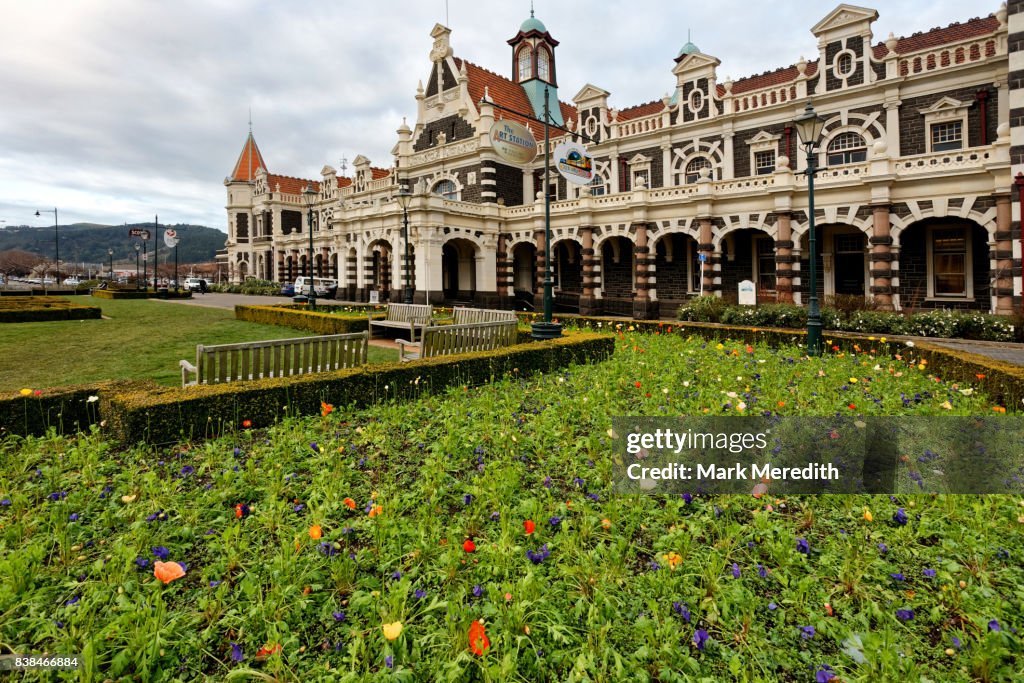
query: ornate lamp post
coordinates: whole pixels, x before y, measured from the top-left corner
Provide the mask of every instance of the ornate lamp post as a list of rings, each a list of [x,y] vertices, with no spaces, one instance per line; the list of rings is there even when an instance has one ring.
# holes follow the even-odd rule
[[[143,271],[142,269],[143,279],[143,290],[148,292],[148,280],[147,257],[147,248],[146,243],[144,240],[142,243],[142,263]]]
[[[140,267],[139,269],[140,261],[140,253],[141,247],[137,242],[134,246],[136,253],[136,285],[137,291],[140,287]]]
[[[410,281],[411,264],[408,219],[408,207],[413,196],[409,191],[408,186],[403,184],[400,188],[397,199],[403,211],[403,237],[405,249],[403,275],[404,282],[403,301],[406,304],[413,304],[413,287]]]
[[[56,269],[55,282],[58,287],[60,284],[60,270],[59,247],[58,220],[58,212],[56,208],[54,208],[55,224],[54,226],[55,230],[55,265]],[[37,210],[35,214],[36,217],[41,217],[41,213]]]
[[[815,111],[809,100],[803,114],[794,121],[800,141],[806,152],[807,169],[802,173],[807,176],[808,188],[808,216],[810,261],[807,336],[807,351],[809,356],[819,356],[822,351],[822,325],[817,292],[817,254],[815,228],[814,181],[817,170],[817,151],[825,122]]]
[[[109,277],[108,279],[110,284],[113,284],[113,278],[112,257],[114,252],[112,248],[108,248],[109,264]]]
[[[543,297],[543,320],[532,324],[531,336],[535,339],[541,340],[557,338],[562,335],[562,324],[552,322],[553,306],[553,286],[551,262],[550,194],[550,125],[551,120],[549,104],[549,89],[545,86],[543,115],[544,129],[544,146],[545,156],[543,188],[544,193],[545,225]]]
[[[302,192],[303,200],[307,208],[307,222],[309,233],[309,255],[307,261],[308,265],[309,287],[307,295],[307,301],[311,309],[316,307],[316,296],[313,277],[314,277],[313,261],[314,257],[313,232],[313,207],[317,199],[317,192],[310,184],[305,187]]]

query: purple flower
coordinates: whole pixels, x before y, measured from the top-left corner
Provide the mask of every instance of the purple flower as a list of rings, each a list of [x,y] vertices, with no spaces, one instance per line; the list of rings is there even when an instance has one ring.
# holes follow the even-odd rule
[[[543,486],[546,488],[550,488],[552,484],[552,480],[551,480],[550,476],[546,476],[543,482]]]
[[[803,538],[798,538],[796,542],[796,548],[797,552],[807,555],[809,555],[810,551],[809,544],[807,540]]]
[[[479,585],[475,585],[472,590],[472,593],[474,597],[478,598],[482,597],[483,593],[483,588]]]
[[[5,507],[9,507],[12,503],[12,502],[9,498],[5,498],[1,500],[0,501],[0,506]]]
[[[394,664],[393,663],[393,656],[391,655],[387,655],[385,659],[385,664],[388,669],[393,669]]]
[[[927,568],[923,570],[923,575],[928,578],[934,578],[936,575],[936,570],[929,568]]]
[[[338,552],[330,542],[322,542],[318,545],[318,549],[324,556],[331,557],[337,554]]]
[[[759,578],[766,579],[768,575],[766,568],[762,565],[758,563],[757,568]]]
[[[528,559],[535,565],[539,564],[549,557],[550,553],[547,544],[543,544],[537,553],[528,549],[526,552]]]
[[[244,659],[244,654],[241,646],[234,642],[231,642],[230,644],[232,652],[231,653],[231,659],[236,662],[242,662]]]
[[[400,571],[396,570],[391,576],[392,579],[396,581],[400,580],[402,578],[402,574]]]
[[[767,607],[771,611],[775,611],[778,607],[776,603],[772,602],[770,602]]]
[[[316,453],[320,453],[320,449],[317,443],[318,442],[312,442],[309,444],[311,449]]]
[[[877,547],[880,553],[884,554],[888,552],[889,550],[888,546],[884,543],[879,543],[878,542]]]
[[[673,611],[679,615],[686,623],[690,623],[691,619],[691,614],[686,603],[678,602],[678,601],[673,603]]]
[[[472,502],[473,498],[474,497],[470,494],[465,494],[463,497],[463,504],[467,506]]]
[[[346,618],[346,615],[344,611],[336,611],[331,613],[336,623],[344,622]]]
[[[425,591],[421,589],[417,589],[414,594],[414,595],[417,600],[421,600],[425,598],[427,594],[426,593]]]
[[[801,635],[802,639],[807,640],[813,638],[816,632],[815,628],[810,625],[806,626],[800,627]]]
[[[735,579],[739,579],[741,575],[741,570],[737,563],[732,563],[732,574]]]
[[[147,558],[139,557],[134,561],[139,569],[145,569],[149,566],[150,562]]]
[[[685,504],[688,504],[692,503],[693,498],[692,494],[691,494],[687,492],[687,493],[682,494],[682,498]]]
[[[705,645],[709,638],[708,632],[704,629],[697,629],[694,633],[693,642],[699,651],[704,651]]]
[[[209,580],[209,585],[211,588],[215,588],[219,586],[222,582],[218,580],[211,580],[210,582]]]
[[[890,577],[894,580],[900,582],[905,581],[905,575],[900,572],[893,572],[895,573],[890,573]]]
[[[908,521],[908,517],[904,509],[905,508],[900,507],[894,514],[892,518],[895,523],[901,526],[906,525]]]
[[[166,547],[160,546],[152,547],[152,554],[160,560],[165,561],[169,558],[169,551]]]
[[[962,643],[960,639],[956,636],[952,636],[951,639],[952,645],[953,643],[954,648],[958,650],[962,648]]]
[[[300,503],[293,505],[293,511],[297,513],[302,511],[305,507],[305,505]]]
[[[183,477],[186,477],[194,473],[195,471],[194,467],[190,465],[186,465],[181,468],[180,472]]]
[[[988,622],[988,628],[990,631],[999,632],[1002,630],[1000,624],[996,619],[993,619]]]
[[[67,493],[64,491],[57,492],[53,492],[46,497],[51,501],[57,501],[67,497]]]
[[[79,514],[77,513],[71,513],[69,516],[69,521],[75,522],[74,521],[79,521]]]
[[[236,457],[240,455],[241,454],[241,450],[238,446],[233,449],[233,455]]]
[[[500,520],[500,512],[496,511],[491,513],[490,517],[491,521],[492,521],[496,522]]]
[[[901,621],[909,621],[914,619],[915,614],[913,610],[909,609],[901,609],[896,611],[897,618]]]
[[[80,596],[78,595],[74,595],[64,603],[66,606],[70,606],[75,604],[80,601]]]
[[[187,572],[188,567],[187,567],[187,563],[180,561],[176,563],[181,566],[182,570]]]
[[[549,524],[553,527],[557,529],[562,522],[562,518],[556,516],[552,516],[554,517],[549,518]]]
[[[816,683],[827,683],[836,677],[830,666],[824,664],[816,671]]]

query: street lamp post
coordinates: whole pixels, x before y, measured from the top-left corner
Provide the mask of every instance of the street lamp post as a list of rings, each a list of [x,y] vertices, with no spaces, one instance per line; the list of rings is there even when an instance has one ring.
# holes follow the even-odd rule
[[[112,248],[108,248],[109,264],[109,275],[108,282],[113,285],[113,276],[112,257],[114,252]]]
[[[550,128],[549,89],[545,86],[543,115],[544,125],[544,146],[545,158],[543,187],[545,216],[545,238],[543,294],[543,306],[544,314],[543,321],[532,323],[531,337],[540,340],[556,338],[562,336],[562,325],[552,321],[553,307],[553,285],[551,263],[550,195]]]
[[[402,185],[398,194],[397,199],[403,211],[403,237],[405,249],[403,275],[405,285],[404,290],[403,300],[405,304],[413,304],[413,287],[410,281],[410,246],[408,226],[408,209],[412,196],[408,189],[407,185]]]
[[[55,230],[55,259],[56,273],[55,277],[57,286],[60,286],[59,247],[58,220],[58,213],[57,208],[54,208],[55,224],[54,226]],[[36,217],[41,217],[41,213],[37,210],[35,214]]]
[[[309,234],[309,254],[307,260],[308,267],[309,287],[307,297],[307,301],[311,309],[315,308],[316,302],[316,295],[314,286],[313,265],[314,254],[313,235],[313,207],[317,198],[317,192],[310,183],[302,191],[303,200],[307,208],[307,223]]]
[[[136,289],[138,290],[140,287],[140,283],[139,279],[140,275],[140,246],[137,242],[134,246],[136,253]]]
[[[142,243],[142,264],[143,290],[148,292],[147,251],[147,246],[145,240]]]
[[[825,122],[815,111],[809,100],[803,114],[796,119],[794,123],[800,140],[806,152],[807,167],[803,174],[807,175],[808,192],[809,266],[809,285],[807,339],[807,351],[809,356],[819,356],[822,351],[822,325],[817,292],[817,277],[814,193],[814,180],[817,170],[817,151]]]

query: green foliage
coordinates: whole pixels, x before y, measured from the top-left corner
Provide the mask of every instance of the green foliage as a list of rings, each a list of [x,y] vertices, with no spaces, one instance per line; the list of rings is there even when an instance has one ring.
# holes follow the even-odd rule
[[[5,296],[0,298],[0,323],[16,323],[73,320],[96,319],[101,318],[101,308],[81,305],[64,298],[43,296]]]
[[[690,302],[680,308],[678,318],[683,321],[704,322],[710,322],[714,323],[723,322],[723,316],[730,305],[721,298],[713,295],[703,295],[695,298]]]
[[[306,330],[320,335],[329,334],[340,334],[363,331],[368,328],[368,318],[366,313],[361,311],[339,311],[320,306],[313,312],[303,305],[267,306],[245,305],[235,305],[235,315],[237,320],[268,325],[284,326],[296,329]]]
[[[108,249],[114,249],[113,261],[135,264],[136,254],[134,246],[140,239],[127,236],[128,229],[137,227],[155,232],[153,223],[109,226],[94,224],[59,225],[60,251],[62,255],[74,254],[74,262],[66,262],[69,269],[79,262],[109,264]],[[225,232],[204,226],[179,224],[171,225],[161,223],[158,258],[161,265],[174,262],[174,250],[165,246],[162,237],[164,228],[175,228],[181,240],[177,248],[179,264],[213,262],[217,250],[224,248],[227,237]],[[52,221],[48,227],[9,226],[0,231],[0,251],[19,249],[49,259],[53,257],[54,229]],[[154,240],[152,235],[146,244],[149,254],[148,263],[152,268]]]

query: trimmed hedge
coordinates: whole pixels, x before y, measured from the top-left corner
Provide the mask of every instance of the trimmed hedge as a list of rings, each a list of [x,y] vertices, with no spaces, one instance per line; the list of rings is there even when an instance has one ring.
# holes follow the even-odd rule
[[[26,396],[18,392],[6,392],[0,396],[0,438],[12,435],[25,436],[32,435],[37,436],[45,434],[51,429],[62,434],[68,434],[87,429],[90,425],[99,423],[102,415],[107,414],[109,407],[109,397],[113,391],[130,388],[139,389],[158,386],[152,382],[108,381],[33,391]],[[97,396],[98,400],[90,402],[90,396]]]
[[[188,290],[181,290],[176,293],[172,290],[155,292],[151,291],[128,290],[100,289],[92,289],[90,292],[91,296],[103,299],[136,299],[159,298],[188,299],[192,298],[192,292]]]
[[[268,306],[256,305],[235,305],[235,319],[249,322],[288,327],[310,331],[320,335],[329,334],[341,334],[365,331],[368,327],[368,319],[365,314],[342,316],[319,310],[313,311],[307,310],[305,305]]]
[[[246,420],[251,427],[269,426],[284,416],[319,413],[321,400],[339,406],[362,407],[382,400],[411,398],[457,386],[475,385],[506,376],[523,377],[577,363],[608,359],[614,351],[614,339],[605,335],[578,332],[557,340],[517,345],[496,351],[426,359],[407,363],[367,366],[305,376],[183,388],[159,388],[119,391],[111,395],[108,421],[114,438],[123,442],[169,443],[184,439],[207,438],[240,428]]]
[[[62,298],[47,296],[27,296],[15,297],[11,296],[0,299],[0,323],[37,322],[92,319],[101,319],[101,308],[81,305]]]

